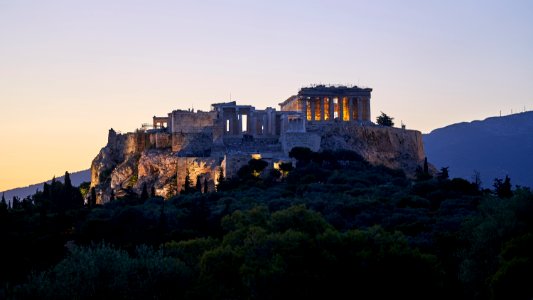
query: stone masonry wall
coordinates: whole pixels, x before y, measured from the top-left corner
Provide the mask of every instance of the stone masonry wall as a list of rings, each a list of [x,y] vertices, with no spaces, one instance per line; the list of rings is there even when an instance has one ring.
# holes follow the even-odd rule
[[[307,133],[297,132],[288,132],[280,136],[280,141],[284,152],[288,157],[288,154],[293,147],[306,147],[314,151],[320,151],[321,139],[320,135],[313,133],[305,132]]]

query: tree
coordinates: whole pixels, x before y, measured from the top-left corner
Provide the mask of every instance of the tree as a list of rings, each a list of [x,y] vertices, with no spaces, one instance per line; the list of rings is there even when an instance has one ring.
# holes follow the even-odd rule
[[[0,212],[4,212],[7,211],[8,207],[5,197],[4,193],[3,192],[0,204]]]
[[[481,190],[482,184],[480,172],[476,170],[474,170],[474,172],[472,176],[472,183],[476,186],[478,190]]]
[[[66,170],[64,177],[64,188],[67,190],[72,189],[73,186],[72,185],[69,172],[67,171]]]
[[[204,177],[203,189],[203,193],[205,194],[208,193],[208,184],[207,177]]]
[[[196,192],[197,192],[201,193],[202,191],[202,187],[201,176],[199,175],[197,175],[197,178],[195,188]]]
[[[90,208],[94,208],[96,205],[96,192],[94,187],[91,187],[90,192],[89,202],[88,203]]]
[[[110,202],[111,202],[115,200],[115,194],[113,189],[111,189],[110,198]]]
[[[156,195],[155,188],[152,184],[151,189],[150,195],[153,199]]]
[[[440,173],[438,175],[438,179],[443,180],[445,180],[449,179],[449,173],[448,171],[449,167],[442,167]]]
[[[147,189],[146,183],[143,183],[142,190],[140,197],[141,202],[142,201],[146,201],[148,198],[149,197]]]
[[[305,164],[312,160],[313,155],[313,151],[310,149],[306,147],[293,147],[289,152],[289,157],[297,160],[298,164]]]
[[[381,115],[377,117],[377,124],[384,126],[390,127],[394,126],[393,118],[382,112],[381,111]]]
[[[497,178],[495,178],[494,183],[493,185],[495,189],[494,192],[496,193],[498,197],[503,198],[508,198],[512,197],[513,193],[512,190],[512,186],[510,182],[510,179],[507,174],[504,180]]]
[[[268,166],[268,162],[264,161],[266,160],[258,159],[251,159],[248,163],[252,172],[252,175],[255,177],[259,177],[260,173]]]
[[[188,169],[187,168],[186,173],[184,185],[184,187],[180,193],[187,194],[193,191],[192,190],[192,189],[190,177],[190,173]]]
[[[416,171],[416,176],[418,180],[427,180],[432,178],[431,174],[429,172],[429,165],[427,159],[427,157],[425,157],[423,167],[422,169],[419,165],[417,168]]]
[[[291,162],[283,162],[279,164],[279,168],[284,178],[285,177],[287,176],[289,172],[293,170],[293,166]]]

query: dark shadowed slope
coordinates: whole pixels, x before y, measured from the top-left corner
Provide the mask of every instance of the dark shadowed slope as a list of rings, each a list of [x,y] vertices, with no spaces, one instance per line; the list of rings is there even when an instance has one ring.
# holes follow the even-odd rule
[[[22,199],[27,196],[32,195],[38,190],[43,190],[43,186],[44,182],[34,184],[26,187],[22,187],[4,191],[0,192],[0,196],[4,192],[6,200],[11,201],[14,195],[18,197]],[[74,186],[78,186],[81,182],[90,181],[91,175],[90,169],[80,171],[71,173],[70,174],[71,181]],[[56,177],[56,180],[63,182],[65,176]],[[46,182],[50,183],[51,179]]]
[[[455,177],[461,177],[471,180],[475,170],[479,171],[481,178],[484,187],[491,188],[495,178],[504,178],[507,174],[511,179],[511,184],[533,187],[533,111],[500,117],[491,117],[484,120],[454,124],[434,130],[423,136],[425,150],[429,161],[439,168],[449,166],[450,176]]]

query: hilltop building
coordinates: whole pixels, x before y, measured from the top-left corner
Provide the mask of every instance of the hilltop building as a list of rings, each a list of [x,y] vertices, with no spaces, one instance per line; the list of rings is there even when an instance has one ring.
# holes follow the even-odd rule
[[[261,158],[269,163],[269,168],[275,168],[279,163],[292,161],[288,154],[293,147],[306,147],[314,151],[344,149],[355,151],[372,163],[405,170],[412,173],[425,157],[422,144],[421,133],[417,131],[378,126],[371,122],[371,89],[352,86],[316,85],[300,89],[298,93],[279,104],[280,110],[270,107],[258,109],[250,105],[239,105],[235,101],[212,104],[210,111],[174,110],[166,116],[154,116],[150,125],[131,133],[119,134],[110,129],[108,143],[92,162],[91,186],[97,190],[99,204],[108,201],[112,190],[117,197],[128,191],[140,191],[144,184],[154,188],[158,195],[166,196],[177,193],[182,189],[187,175],[194,185],[198,179],[207,182],[209,191],[215,189],[220,171],[228,178],[236,175],[238,170],[252,158]]]

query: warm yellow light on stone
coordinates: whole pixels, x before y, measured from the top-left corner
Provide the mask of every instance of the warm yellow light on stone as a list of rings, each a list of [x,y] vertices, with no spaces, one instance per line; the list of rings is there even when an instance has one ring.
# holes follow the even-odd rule
[[[251,154],[252,159],[254,159],[258,160],[262,158],[261,154]]]

